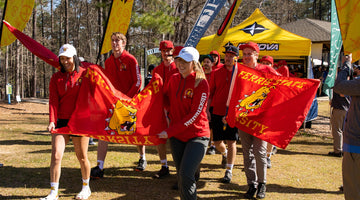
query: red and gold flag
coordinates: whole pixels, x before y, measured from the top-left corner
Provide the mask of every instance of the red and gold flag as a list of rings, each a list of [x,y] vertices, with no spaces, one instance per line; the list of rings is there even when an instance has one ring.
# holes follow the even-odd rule
[[[5,17],[3,19],[9,22],[10,23],[19,30],[22,31],[26,26],[26,24],[31,16],[34,5],[35,0],[10,0],[5,2],[6,7],[4,10]],[[0,46],[7,46],[9,45],[16,40],[16,37],[7,29],[2,28],[1,38],[1,42]]]
[[[263,73],[247,67],[243,65],[239,65],[237,76],[230,102],[227,119],[229,126],[234,127],[234,126],[247,133],[257,137],[274,145],[285,149],[303,122],[309,110],[314,98],[319,84],[319,80],[312,79],[294,78],[278,76],[267,73]]]
[[[157,145],[166,141],[158,138],[157,134],[167,128],[167,123],[163,109],[163,103],[162,80],[159,76],[155,76],[149,84],[137,95],[131,100],[125,95],[115,89],[104,74],[102,67],[95,65],[88,66],[86,74],[82,78],[80,91],[76,103],[76,107],[68,123],[68,127],[57,129],[52,133],[72,134],[88,136],[98,139],[114,143],[120,143],[138,145]]]
[[[98,139],[115,143],[119,143],[139,145],[157,145],[166,141],[158,138],[157,134],[167,128],[167,123],[163,109],[163,83],[161,78],[156,74],[150,83],[141,92],[131,99],[124,94],[114,88],[110,81],[105,75],[102,67],[94,64],[83,62],[84,67],[86,67],[86,73],[81,78],[81,85],[77,100],[75,109],[68,123],[67,127],[56,129],[53,133],[81,135],[93,137]],[[34,54],[56,68],[59,65],[57,56],[48,49],[10,25],[4,22],[12,33]]]

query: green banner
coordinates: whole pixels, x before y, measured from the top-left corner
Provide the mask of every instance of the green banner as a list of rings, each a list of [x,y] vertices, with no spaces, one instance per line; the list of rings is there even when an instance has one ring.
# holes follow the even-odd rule
[[[332,98],[332,94],[331,89],[334,85],[335,80],[337,71],[337,65],[342,44],[342,40],[341,35],[338,19],[336,7],[334,0],[332,0],[331,3],[331,33],[330,54],[330,62],[329,71],[324,83],[323,87],[323,91],[330,99]]]

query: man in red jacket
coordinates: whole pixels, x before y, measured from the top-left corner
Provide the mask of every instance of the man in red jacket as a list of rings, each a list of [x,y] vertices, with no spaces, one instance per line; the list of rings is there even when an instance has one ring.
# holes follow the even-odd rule
[[[176,67],[173,54],[174,54],[175,48],[172,42],[168,40],[160,41],[160,45],[159,49],[161,52],[162,62],[153,70],[153,74],[157,73],[163,80],[164,85],[166,85],[169,79],[174,73],[178,73],[178,69]],[[169,175],[169,168],[167,163],[166,148],[166,144],[161,144],[157,146],[157,148],[161,164],[161,169],[152,177],[155,178],[163,178]],[[142,171],[144,170],[146,165],[145,152],[145,146],[138,146],[139,149],[143,156],[140,157],[139,163],[137,167],[136,168],[137,171]],[[176,51],[177,50],[180,51],[182,47],[177,47]]]
[[[247,183],[249,188],[245,195],[245,198],[252,199],[256,192],[257,192],[256,198],[260,199],[265,198],[266,186],[265,188],[266,181],[267,159],[266,155],[267,149],[267,142],[264,141],[241,130],[239,130],[239,134],[241,141],[243,152],[245,173],[247,178]],[[257,44],[253,42],[248,42],[248,43],[241,45],[240,48],[243,52],[243,64],[249,67],[265,73],[271,73],[276,75],[280,75],[271,66],[259,64],[257,62],[259,54],[259,48]]]
[[[221,180],[221,182],[226,183],[230,183],[232,176],[232,170],[234,165],[236,154],[236,142],[238,138],[237,128],[232,128],[227,125],[223,123],[223,117],[226,116],[227,108],[226,104],[229,92],[232,77],[232,73],[234,69],[238,65],[236,61],[239,54],[238,48],[234,46],[226,46],[225,49],[225,61],[224,65],[215,71],[211,77],[210,84],[210,88],[209,105],[213,108],[211,116],[211,121],[213,132],[213,138],[215,145],[216,149],[222,154],[222,164],[225,169],[226,167],[225,176]],[[222,142],[225,141],[228,147],[226,150],[226,145]],[[210,115],[209,110],[208,111],[208,115]]]
[[[111,36],[111,41],[112,53],[110,57],[105,61],[105,74],[109,79],[115,88],[129,97],[134,97],[139,91],[141,84],[141,77],[139,67],[136,58],[127,51],[125,50],[126,42],[127,42],[126,37],[122,34],[118,32],[114,32]],[[102,178],[104,174],[104,163],[107,152],[108,146],[108,142],[102,141],[100,140],[98,144],[97,157],[97,166],[91,169],[91,178]]]

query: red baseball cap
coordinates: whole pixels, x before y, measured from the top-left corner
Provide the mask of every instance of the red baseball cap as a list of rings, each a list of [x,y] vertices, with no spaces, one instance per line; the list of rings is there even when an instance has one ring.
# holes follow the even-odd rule
[[[173,57],[174,57],[178,56],[181,50],[181,49],[185,48],[182,46],[175,46],[174,48]]]
[[[168,49],[174,49],[174,47],[173,42],[172,42],[168,40],[165,40],[160,42],[160,46],[159,50]]]
[[[258,47],[257,43],[251,42],[250,42],[240,45],[240,50],[242,50],[246,48],[250,48],[254,50],[258,53],[259,53],[259,45]]]
[[[271,63],[273,65],[274,65],[273,60],[274,59],[270,56],[263,56],[260,61],[260,62],[267,61]]]
[[[212,51],[208,54],[212,55],[216,55],[219,56],[219,53],[215,50]]]
[[[287,62],[284,60],[280,60],[278,63],[279,66],[286,65],[287,65]]]

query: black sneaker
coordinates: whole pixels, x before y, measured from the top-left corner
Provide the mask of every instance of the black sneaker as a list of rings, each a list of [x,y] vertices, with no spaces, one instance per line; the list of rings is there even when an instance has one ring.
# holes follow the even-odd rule
[[[266,187],[265,183],[259,183],[257,190],[257,193],[256,198],[261,199],[265,198],[266,188]]]
[[[230,183],[232,178],[232,172],[227,170],[226,170],[225,175],[221,180],[222,183]]]
[[[331,156],[338,157],[342,157],[343,155],[343,153],[341,152],[338,153],[334,152],[329,152],[328,155]]]
[[[255,184],[251,184],[250,186],[249,184],[249,189],[248,190],[245,194],[245,196],[244,194],[245,198],[249,199],[253,199],[253,197],[255,194],[257,190],[254,185]]]
[[[275,146],[274,145],[271,153],[274,155],[277,153],[277,147]]]
[[[227,157],[226,156],[222,156],[222,159],[221,164],[224,169],[226,169],[227,159]]]
[[[154,175],[153,178],[160,179],[167,177],[169,175],[170,175],[169,171],[169,167],[162,166],[159,172]]]
[[[100,166],[97,166],[93,168],[92,167],[90,177],[93,179],[98,179],[103,178],[104,173],[104,169],[102,170],[98,167]]]
[[[137,166],[135,169],[135,171],[144,171],[147,165],[147,161],[142,158],[140,158]]]
[[[210,146],[210,148],[209,148],[207,153],[208,155],[212,155],[216,154],[216,148],[214,146]]]
[[[267,157],[267,168],[271,168],[272,167],[270,157]]]
[[[89,141],[89,145],[96,145],[96,141],[95,143],[92,139],[90,140]]]
[[[172,185],[171,189],[174,190],[178,190],[179,189],[177,180],[176,183],[173,185]]]

